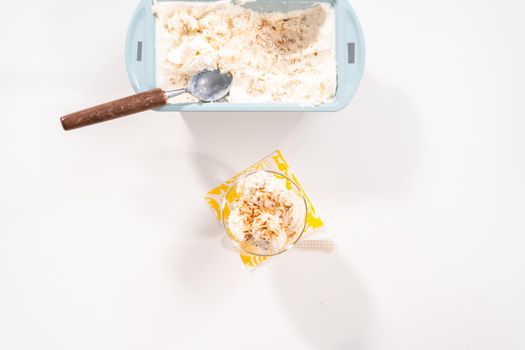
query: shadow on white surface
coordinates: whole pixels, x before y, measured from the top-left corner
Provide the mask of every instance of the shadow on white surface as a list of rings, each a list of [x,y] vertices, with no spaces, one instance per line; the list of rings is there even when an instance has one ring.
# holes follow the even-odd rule
[[[303,140],[301,150],[291,143],[288,148],[295,152],[293,167],[307,189],[312,188],[312,198],[317,203],[314,187],[309,186],[308,179],[321,179],[329,174],[331,181],[316,181],[311,184],[323,187],[316,190],[327,198],[346,200],[351,196],[367,197],[374,196],[387,197],[402,194],[412,182],[415,171],[421,159],[422,136],[416,113],[409,98],[395,86],[388,85],[367,73],[354,101],[344,110],[333,114],[308,114],[292,132],[290,139]]]
[[[216,237],[222,233],[221,229],[203,196],[210,190],[222,182],[221,177],[232,172],[225,164],[213,158],[201,154],[164,149],[138,151],[135,155],[134,166],[127,171],[133,175],[139,174],[134,180],[129,192],[133,204],[140,215],[145,217],[162,232],[168,232],[178,237],[189,237],[197,239],[208,239]],[[195,216],[202,219],[195,221]]]
[[[334,350],[361,349],[366,348],[368,327],[370,316],[369,306],[364,292],[352,271],[337,255],[327,255],[322,253],[306,252],[298,250],[294,250],[271,262],[271,268],[274,288],[276,296],[280,299],[282,308],[288,315],[291,321],[311,346],[312,349],[330,349]]]
[[[225,303],[233,300],[234,295],[242,290],[242,286],[239,285],[245,278],[248,271],[243,265],[234,247],[228,248],[223,234],[212,238],[202,239],[189,239],[184,242],[179,242],[173,254],[174,259],[173,263],[174,273],[181,286],[189,296],[187,303],[207,314],[223,307]],[[216,232],[221,233],[221,229],[216,225]]]
[[[200,197],[202,198],[202,202],[206,205],[204,198],[204,194],[222,183],[226,179],[228,178],[235,172],[223,163],[211,157],[196,153],[190,153],[190,159],[202,184],[206,189]],[[223,234],[222,228],[216,221],[214,217],[215,214],[209,209],[209,219],[203,220],[196,224],[194,232],[198,237],[216,237]]]
[[[343,145],[350,167],[343,167],[347,171],[342,174],[349,182],[352,192],[380,193],[384,194],[402,192],[411,182],[413,173],[419,161],[419,154],[421,147],[421,132],[413,106],[407,96],[394,86],[386,85],[374,77],[367,76],[361,87],[360,96],[350,110],[352,114],[348,129],[333,127],[334,137],[347,142]]]
[[[233,175],[235,171],[229,167],[224,163],[214,158],[203,154],[197,153],[190,153],[190,159],[192,162],[199,177],[201,184],[209,190],[214,188]]]
[[[227,160],[234,162],[241,161],[244,167],[251,164],[277,149],[291,129],[297,125],[303,117],[305,113],[263,112],[183,112],[182,116],[186,124],[195,137],[195,150],[202,153],[220,155],[222,159],[226,154]],[[243,169],[235,169],[239,171]]]

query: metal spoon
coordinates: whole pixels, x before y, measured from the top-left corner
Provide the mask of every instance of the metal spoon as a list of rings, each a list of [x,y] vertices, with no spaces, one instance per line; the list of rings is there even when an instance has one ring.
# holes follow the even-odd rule
[[[226,96],[230,90],[233,78],[230,73],[221,73],[217,70],[203,70],[193,75],[190,79],[186,88],[167,91],[160,89],[156,89],[140,93],[93,107],[61,117],[61,122],[64,130],[70,130],[102,122],[137,113],[165,105],[169,99],[185,93],[189,93],[203,102],[211,102],[216,101]]]

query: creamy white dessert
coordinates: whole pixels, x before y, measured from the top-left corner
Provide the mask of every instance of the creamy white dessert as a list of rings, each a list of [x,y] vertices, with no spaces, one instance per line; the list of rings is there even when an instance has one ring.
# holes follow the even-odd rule
[[[241,243],[241,248],[249,252],[264,254],[274,254],[284,251],[288,246],[296,241],[297,237],[301,234],[305,224],[306,206],[304,199],[297,194],[294,190],[287,188],[287,182],[284,178],[272,173],[261,171],[249,175],[241,180],[237,185],[236,191],[241,197],[230,205],[231,210],[227,223],[230,233]]]
[[[310,104],[317,105],[332,101],[336,92],[337,80],[335,48],[335,19],[333,7],[325,3],[317,3],[308,8],[285,13],[277,12],[257,12],[226,1],[204,2],[186,2],[175,1],[155,3],[154,9],[157,19],[156,66],[157,87],[167,90],[185,87],[191,74],[204,69],[218,69],[224,72],[231,72],[233,76],[233,86],[225,101],[236,103],[270,102]],[[195,98],[187,94],[172,99],[170,103],[196,102]]]

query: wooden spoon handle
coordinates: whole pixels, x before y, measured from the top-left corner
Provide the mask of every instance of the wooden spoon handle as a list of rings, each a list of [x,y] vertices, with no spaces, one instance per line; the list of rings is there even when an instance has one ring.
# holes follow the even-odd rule
[[[168,100],[167,96],[162,89],[155,89],[149,91],[140,93],[93,107],[61,117],[61,122],[64,130],[70,130],[118,118],[155,108],[166,104]]]

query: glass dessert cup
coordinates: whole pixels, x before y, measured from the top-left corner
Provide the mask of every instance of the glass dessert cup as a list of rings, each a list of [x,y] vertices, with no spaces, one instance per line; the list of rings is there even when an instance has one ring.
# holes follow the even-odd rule
[[[242,252],[257,256],[274,256],[282,253],[290,249],[300,240],[306,229],[307,225],[308,206],[306,198],[298,184],[284,174],[266,170],[261,170],[240,176],[230,187],[223,199],[221,209],[222,224],[227,234],[236,248]],[[279,246],[262,246],[259,241],[253,237],[259,237],[257,229],[250,227],[250,231],[240,238],[239,231],[231,228],[237,218],[239,210],[250,213],[253,208],[244,208],[240,203],[245,203],[244,198],[253,192],[254,188],[249,189],[248,183],[255,181],[255,177],[265,179],[263,190],[256,189],[257,195],[267,193],[264,186],[270,186],[269,194],[275,191],[280,192],[276,197],[291,199],[285,206],[277,208],[265,206],[267,202],[263,200],[261,207],[263,212],[259,215],[255,214],[255,221],[262,217],[268,217],[272,211],[277,211],[277,220],[283,220],[288,226],[283,225],[278,227],[286,227],[286,230],[280,230],[281,234],[280,240],[276,238],[276,234],[271,233],[275,239],[271,243],[279,241]],[[286,211],[283,215],[278,216],[282,208]],[[287,233],[284,240],[282,231]],[[247,236],[253,238],[249,240]]]

